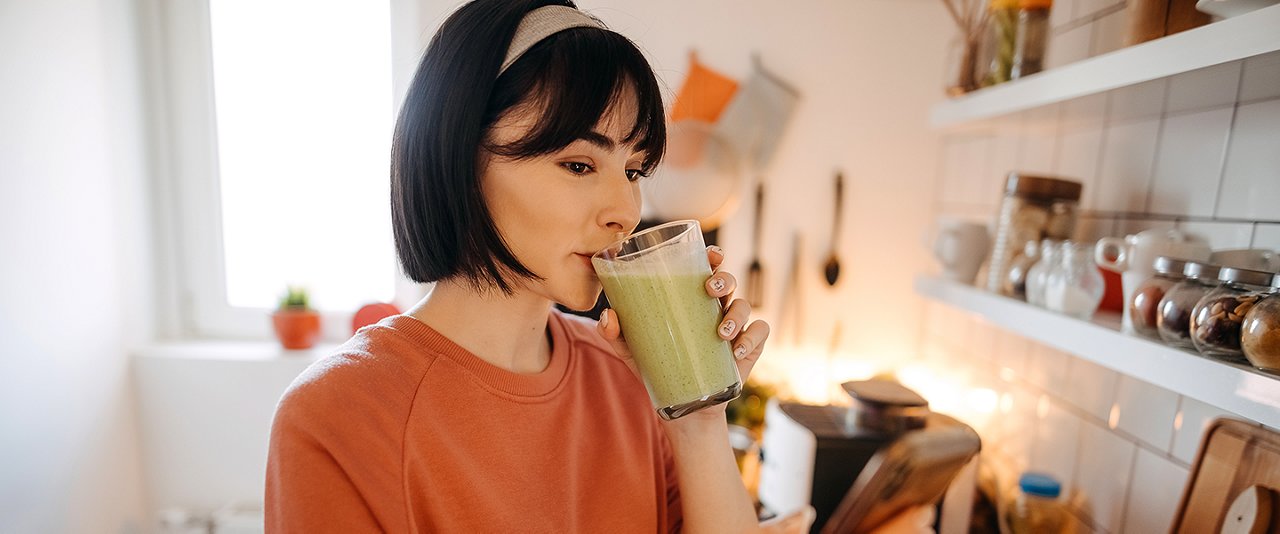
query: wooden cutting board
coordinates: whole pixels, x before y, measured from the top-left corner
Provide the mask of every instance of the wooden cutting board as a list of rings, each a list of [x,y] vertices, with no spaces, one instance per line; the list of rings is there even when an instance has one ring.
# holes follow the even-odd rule
[[[1280,433],[1246,422],[1228,419],[1218,419],[1212,423],[1202,439],[1198,454],[1171,530],[1174,534],[1280,532],[1280,514],[1272,512],[1280,503],[1276,493],[1280,488]]]

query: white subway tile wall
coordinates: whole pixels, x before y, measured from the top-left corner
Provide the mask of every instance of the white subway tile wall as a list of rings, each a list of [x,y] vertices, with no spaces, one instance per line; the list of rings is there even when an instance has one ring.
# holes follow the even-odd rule
[[[1155,448],[1166,449],[1173,435],[1173,428],[1178,406],[1178,395],[1173,392],[1127,376],[1121,376],[1118,389],[1115,414],[1111,419],[1118,429]]]
[[[1207,239],[1214,248],[1280,248],[1280,53],[1273,53],[996,118],[987,131],[946,134],[943,154],[959,168],[943,169],[939,213],[974,213],[975,206],[994,215],[1006,174],[1011,171],[1053,173],[1085,182],[1083,208],[1099,211],[1082,220],[1078,236],[1122,235],[1152,228],[1179,228]],[[1168,529],[1205,429],[1214,418],[1240,416],[1135,379],[979,321],[960,317],[953,311],[927,314],[929,336],[948,335],[947,343],[926,340],[926,346],[946,347],[934,356],[967,387],[993,388],[999,398],[997,417],[981,418],[984,452],[1018,470],[1042,470],[1060,477],[1068,491],[1079,533],[1163,532]],[[1054,5],[1050,51],[1057,64],[1107,52],[1122,44],[1125,16],[1122,2],[1107,0],[1061,0]],[[1163,218],[1142,218],[1138,213],[1194,218],[1196,222],[1176,222]]]
[[[1158,454],[1139,448],[1137,452],[1122,533],[1143,534],[1168,532],[1181,495],[1181,490],[1189,474],[1188,469]]]
[[[1202,216],[1210,216],[1214,214],[1226,143],[1234,110],[1228,106],[1215,109],[1185,114],[1167,116],[1162,127],[1153,181],[1147,205],[1148,212]]]
[[[1216,213],[1243,218],[1259,220],[1280,220],[1280,169],[1280,98],[1240,106],[1237,110],[1226,161]]]
[[[1123,520],[1126,492],[1130,485],[1133,458],[1136,452],[1136,445],[1111,432],[1105,427],[1086,420],[1081,425],[1081,436],[1075,483],[1081,493],[1081,513],[1090,520],[1095,529],[1110,532],[1119,532]]]

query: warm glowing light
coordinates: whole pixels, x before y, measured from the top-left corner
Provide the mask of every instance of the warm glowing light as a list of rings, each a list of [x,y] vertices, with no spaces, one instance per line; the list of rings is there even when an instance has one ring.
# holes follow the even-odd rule
[[[1006,382],[1010,382],[1014,381],[1016,377],[1016,373],[1010,368],[1006,367],[1002,367],[999,372],[999,375],[1002,380]]]
[[[1118,403],[1112,405],[1109,415],[1108,420],[1108,424],[1109,428],[1113,430],[1117,428],[1120,417],[1120,408]]]
[[[1000,408],[1001,413],[1006,414],[1011,413],[1013,406],[1013,396],[1009,393],[1005,393],[1001,395]]]
[[[1182,410],[1179,410],[1175,416],[1174,425],[1175,432],[1181,430],[1183,423],[1183,419],[1184,415]]]
[[[976,388],[969,391],[967,395],[968,407],[972,410],[980,414],[989,414],[995,411],[999,401],[999,396],[995,391],[988,388]]]

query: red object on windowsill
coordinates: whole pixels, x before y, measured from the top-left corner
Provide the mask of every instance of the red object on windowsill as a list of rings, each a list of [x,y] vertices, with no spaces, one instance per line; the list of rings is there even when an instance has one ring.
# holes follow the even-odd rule
[[[374,324],[386,317],[401,314],[400,310],[394,305],[386,303],[374,303],[363,306],[354,314],[352,322],[352,333],[353,335],[361,328],[368,325]]]

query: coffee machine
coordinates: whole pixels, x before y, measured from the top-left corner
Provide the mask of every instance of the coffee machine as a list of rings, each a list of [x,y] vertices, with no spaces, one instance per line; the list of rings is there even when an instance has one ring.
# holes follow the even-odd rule
[[[872,380],[846,383],[842,385],[854,401],[851,407],[770,401],[766,414],[758,495],[762,508],[762,518],[777,514],[786,515],[811,504],[816,512],[816,519],[810,532],[819,533],[835,512],[873,456],[908,432],[932,432],[964,425],[952,418],[929,411],[927,400],[896,382]]]

